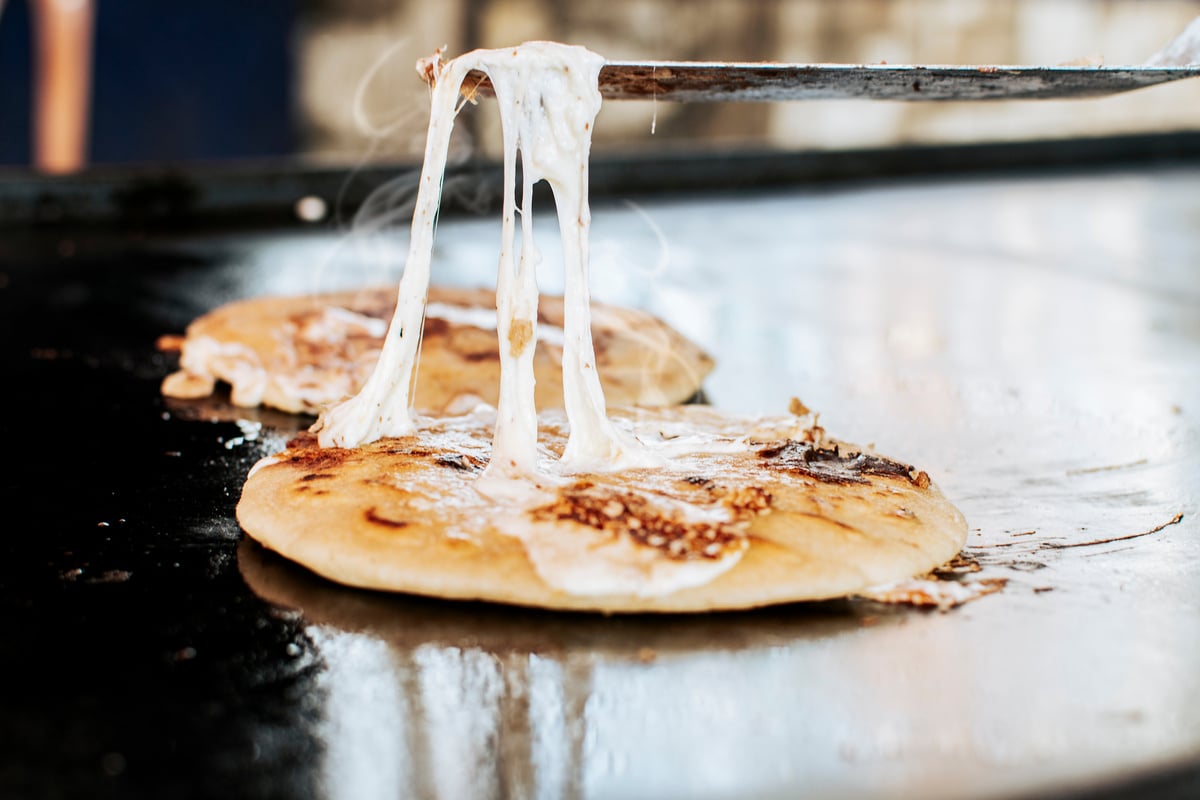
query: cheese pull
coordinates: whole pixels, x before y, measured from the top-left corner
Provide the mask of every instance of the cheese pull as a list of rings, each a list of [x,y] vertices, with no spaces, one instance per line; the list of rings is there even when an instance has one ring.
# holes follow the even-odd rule
[[[501,380],[491,461],[483,477],[488,482],[534,479],[539,474],[533,357],[538,334],[538,293],[535,274],[540,257],[534,238],[533,184],[545,179],[554,193],[564,261],[564,324],[553,336],[562,346],[564,405],[571,431],[558,472],[606,471],[659,465],[662,459],[631,434],[615,427],[606,415],[606,403],[596,367],[588,287],[588,238],[589,234],[588,163],[593,127],[602,102],[597,80],[605,59],[583,48],[536,41],[514,48],[475,51],[444,63],[438,58],[422,61],[417,68],[433,85],[431,114],[408,255],[397,306],[375,369],[357,395],[326,411],[313,428],[322,446],[353,447],[415,432],[418,426],[411,410],[429,282],[434,231],[450,139],[465,78],[474,70],[488,75],[496,97],[503,135],[504,193],[496,300],[496,328],[500,346]],[[521,159],[520,207],[516,199],[517,154]],[[514,242],[518,212],[522,228],[519,253]]]

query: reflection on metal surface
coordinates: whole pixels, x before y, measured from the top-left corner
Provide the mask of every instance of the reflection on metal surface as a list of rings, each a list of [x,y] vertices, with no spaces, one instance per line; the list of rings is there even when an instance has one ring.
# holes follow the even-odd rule
[[[997,642],[1020,653],[1022,634],[988,622],[957,624],[959,617],[891,612],[865,603],[828,603],[741,614],[676,618],[603,618],[431,601],[345,589],[326,582],[246,541],[239,547],[240,570],[255,592],[275,604],[303,609],[328,670],[326,781],[332,797],[376,797],[381,775],[393,777],[416,796],[643,796],[761,794],[799,786],[821,787],[823,797],[894,786],[932,796],[961,796],[965,780],[991,779],[987,789],[1017,788],[1066,762],[1081,770],[1089,752],[1137,743],[1136,729],[1146,713],[1137,706],[1085,710],[1047,685],[1064,680],[1044,663],[1020,657],[992,665]],[[1095,685],[1084,673],[1090,650],[1087,637],[1075,637],[1080,674],[1069,679]],[[1160,709],[1173,693],[1168,686],[1137,693]],[[1072,620],[1054,624],[1066,644]],[[1118,688],[1129,702],[1134,683]],[[1010,775],[1015,766],[1034,774]]]
[[[321,656],[324,667],[316,682],[326,693],[325,714],[316,731],[325,744],[321,774],[322,787],[330,797],[358,800],[391,796],[397,786],[409,785],[412,768],[404,723],[413,713],[401,684],[396,678],[397,667],[392,653],[385,643],[360,635],[309,624],[306,633]]]
[[[246,540],[239,547],[239,568],[252,590],[272,603],[302,610],[310,624],[308,633],[327,668],[320,682],[328,691],[324,735],[328,737],[325,776],[332,797],[376,797],[386,775],[418,796],[453,797],[525,796],[554,797],[650,790],[657,779],[659,792],[675,793],[673,768],[642,774],[637,753],[656,753],[665,766],[696,758],[693,789],[723,781],[732,786],[746,778],[735,768],[759,735],[789,729],[787,719],[770,720],[771,692],[748,710],[738,701],[748,690],[781,684],[771,663],[796,644],[904,624],[905,616],[865,603],[818,603],[748,614],[608,618],[429,600],[345,589],[317,577]],[[739,752],[727,739],[729,725],[751,735]],[[776,656],[757,666],[760,651]]]

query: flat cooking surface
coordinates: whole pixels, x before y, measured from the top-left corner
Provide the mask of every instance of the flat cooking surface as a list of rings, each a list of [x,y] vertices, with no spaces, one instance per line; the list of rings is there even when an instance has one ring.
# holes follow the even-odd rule
[[[1078,790],[1109,798],[1151,788],[1161,796],[1196,796],[1200,778],[1200,168],[677,199],[594,207],[593,295],[648,307],[712,350],[720,365],[706,386],[713,402],[736,410],[781,412],[792,394],[819,411],[828,430],[926,468],[970,520],[969,552],[1007,589],[945,614],[842,601],[682,619],[582,617],[374,595],[329,585],[243,541],[232,514],[245,470],[297,426],[288,417],[162,401],[156,387],[173,363],[152,342],[223,300],[267,292],[301,292],[381,281],[405,242],[307,233],[154,239],[81,232],[0,241],[0,340],[3,344],[6,521],[0,556],[4,712],[0,717],[0,795],[7,797],[452,797],[1043,796]],[[434,274],[446,282],[486,284],[493,280],[498,224],[493,220],[443,220]],[[1142,538],[1087,545],[1156,528],[1182,512],[1183,520]],[[543,288],[558,283],[548,263]]]

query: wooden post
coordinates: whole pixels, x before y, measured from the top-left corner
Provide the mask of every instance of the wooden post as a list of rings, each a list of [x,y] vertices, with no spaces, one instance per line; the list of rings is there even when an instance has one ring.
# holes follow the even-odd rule
[[[31,0],[35,40],[33,161],[36,168],[47,173],[68,173],[82,168],[87,161],[93,32],[95,8],[93,0]]]

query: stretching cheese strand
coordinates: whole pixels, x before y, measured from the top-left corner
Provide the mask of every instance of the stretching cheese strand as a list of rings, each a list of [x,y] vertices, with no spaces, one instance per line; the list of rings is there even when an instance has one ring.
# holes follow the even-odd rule
[[[533,236],[533,185],[545,179],[554,193],[561,234],[565,274],[563,369],[564,403],[571,431],[559,468],[564,472],[611,470],[658,464],[660,460],[631,435],[616,429],[607,418],[603,392],[597,375],[591,332],[587,271],[589,226],[588,165],[592,128],[601,103],[597,77],[605,60],[583,48],[538,41],[510,49],[474,51],[441,66],[435,77],[430,122],[406,266],[399,290],[399,302],[375,370],[357,395],[328,410],[314,427],[323,446],[353,447],[383,438],[412,434],[417,428],[411,410],[430,269],[434,231],[449,143],[464,78],[474,69],[489,75],[501,114],[504,155],[504,193],[497,293],[501,383],[492,457],[485,479],[537,477],[537,415],[534,399],[533,355],[537,332],[536,268],[540,258]],[[514,258],[516,157],[521,152],[521,254]]]

